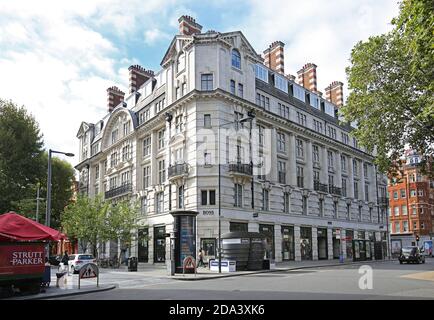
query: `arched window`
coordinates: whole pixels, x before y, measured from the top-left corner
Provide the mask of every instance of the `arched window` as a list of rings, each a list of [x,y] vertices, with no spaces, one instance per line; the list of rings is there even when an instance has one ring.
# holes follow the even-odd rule
[[[232,66],[237,67],[235,68],[241,69],[241,56],[238,50],[234,49],[232,51]]]

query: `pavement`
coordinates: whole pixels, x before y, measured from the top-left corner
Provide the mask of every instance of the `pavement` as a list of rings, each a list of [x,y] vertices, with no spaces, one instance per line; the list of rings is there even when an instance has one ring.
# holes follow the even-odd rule
[[[270,270],[248,271],[240,271],[228,273],[220,273],[210,270],[206,267],[197,268],[197,274],[177,274],[174,276],[169,276],[166,264],[139,264],[137,272],[129,272],[126,266],[122,266],[118,269],[100,268],[99,286],[97,288],[97,282],[96,278],[81,280],[80,290],[78,287],[78,274],[71,274],[66,276],[66,286],[61,282],[58,288],[56,285],[56,277],[57,267],[52,266],[52,273],[51,284],[45,291],[35,295],[30,295],[16,296],[6,300],[33,300],[59,298],[77,295],[87,294],[115,289],[132,288],[138,288],[150,286],[156,286],[164,284],[173,284],[174,282],[185,281],[215,280],[214,279],[255,275],[259,274],[276,272],[277,273],[287,271],[305,269],[312,269],[356,265],[379,263],[391,261],[387,260],[354,262],[352,261],[347,261],[340,263],[336,260],[319,260],[317,261],[295,261],[276,263],[275,267]]]

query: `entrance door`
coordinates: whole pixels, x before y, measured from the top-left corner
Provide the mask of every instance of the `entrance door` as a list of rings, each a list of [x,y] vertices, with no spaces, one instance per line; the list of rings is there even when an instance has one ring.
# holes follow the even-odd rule
[[[149,231],[148,233],[148,228],[138,229],[138,262],[148,262],[148,237]]]
[[[328,259],[327,231],[327,229],[318,229],[317,231],[318,251],[318,259]]]
[[[263,235],[265,236],[266,246],[265,245],[266,251],[266,258],[269,259],[275,259],[274,250],[275,250],[274,243],[274,226],[272,225],[259,225],[259,232]]]
[[[295,259],[294,248],[294,227],[286,226],[282,226],[282,260],[284,261],[293,260]]]
[[[300,247],[301,259],[304,260],[312,260],[312,229],[309,227],[300,227]]]
[[[165,262],[166,253],[165,234],[165,226],[160,226],[162,227],[154,227],[154,262],[158,263],[161,262]]]

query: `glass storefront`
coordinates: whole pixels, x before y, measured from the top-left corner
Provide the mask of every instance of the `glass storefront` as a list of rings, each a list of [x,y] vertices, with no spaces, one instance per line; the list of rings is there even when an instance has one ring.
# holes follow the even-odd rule
[[[282,257],[283,261],[294,260],[295,260],[295,253],[294,244],[295,246],[294,237],[294,227],[290,226],[282,226]]]
[[[246,232],[248,231],[248,223],[236,222],[230,222],[230,232],[235,232],[239,231]]]
[[[216,246],[217,240],[214,238],[202,238],[201,241],[201,247],[204,251],[205,252],[204,257],[204,261],[206,262],[210,260],[208,259],[213,259],[217,258],[216,255]]]
[[[148,262],[148,243],[149,235],[148,228],[138,229],[138,262]]]
[[[321,260],[328,259],[328,254],[327,235],[327,229],[325,228],[318,228],[317,231],[318,251],[318,259]]]
[[[309,227],[300,227],[300,247],[301,259],[304,260],[312,260],[312,229]]]
[[[274,250],[275,250],[274,241],[274,226],[272,225],[264,225],[260,224],[259,227],[259,233],[260,233],[265,236],[265,240],[266,244],[265,246],[266,250],[265,258],[268,259],[275,259]]]
[[[159,227],[154,227],[154,262],[158,263],[161,262],[165,262],[166,256],[166,251],[165,226],[161,226]]]
[[[346,230],[346,249],[347,259],[353,259],[353,248],[352,241],[354,238],[354,231],[352,230]]]

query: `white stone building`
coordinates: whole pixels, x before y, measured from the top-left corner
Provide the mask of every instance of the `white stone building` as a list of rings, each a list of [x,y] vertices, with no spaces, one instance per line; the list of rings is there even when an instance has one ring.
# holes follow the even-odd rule
[[[353,252],[351,239],[370,239],[373,243],[366,250],[373,253],[374,243],[384,248],[386,215],[377,204],[378,195],[384,193],[387,182],[384,177],[376,175],[372,156],[362,150],[350,135],[351,125],[340,125],[335,111],[341,103],[329,102],[335,97],[342,99],[341,93],[327,92],[327,101],[316,89],[316,76],[309,86],[304,86],[303,69],[299,71],[300,86],[291,75],[283,75],[283,44],[277,41],[279,55],[271,56],[273,47],[266,50],[268,67],[264,65],[264,58],[255,51],[241,32],[218,33],[212,30],[201,34],[201,26],[189,16],[179,18],[181,33],[175,36],[161,62],[162,69],[155,73],[138,66],[130,66],[130,92],[126,96],[116,86],[108,89],[109,112],[100,120],[93,123],[83,122],[77,135],[80,142],[80,162],[76,167],[80,172],[80,190],[92,196],[101,192],[108,200],[131,198],[140,201],[139,223],[144,227],[136,231],[139,239],[130,249],[130,256],[139,256],[139,262],[158,263],[169,258],[170,246],[164,235],[174,229],[171,211],[181,209],[197,211],[197,248],[203,247],[209,257],[214,257],[218,239],[219,201],[221,197],[221,234],[235,230],[258,231],[266,235],[270,250],[267,254],[277,260],[330,259],[339,257],[340,236],[344,258],[350,259],[361,252]],[[112,255],[120,253],[119,245],[113,241],[104,246],[104,251]],[[221,194],[219,198],[219,158],[221,164]],[[250,112],[254,113],[253,121],[245,121]],[[217,149],[220,131],[220,156]],[[253,136],[249,144],[250,124]],[[250,154],[253,162],[253,175],[250,163]],[[244,136],[237,140],[237,132]]]

